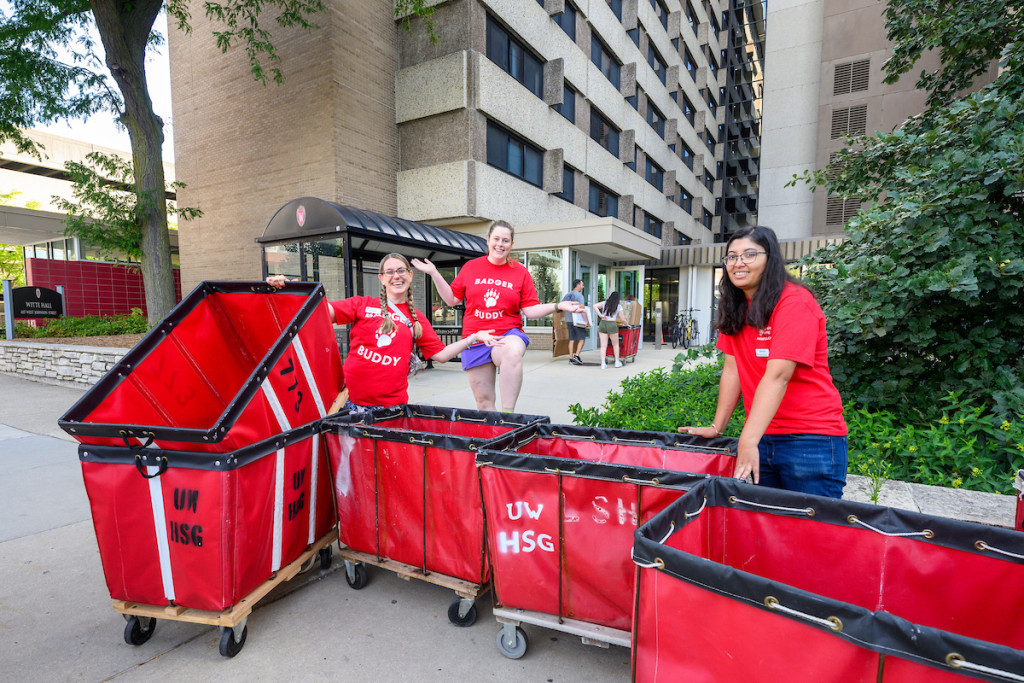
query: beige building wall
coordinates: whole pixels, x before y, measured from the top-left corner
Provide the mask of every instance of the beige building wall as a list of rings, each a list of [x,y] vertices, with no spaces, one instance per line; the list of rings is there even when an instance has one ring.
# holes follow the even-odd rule
[[[320,28],[309,31],[274,27],[272,40],[280,55],[284,83],[261,85],[253,80],[245,53],[237,47],[221,55],[200,3],[192,3],[193,30],[189,35],[172,30],[169,40],[178,179],[189,185],[178,193],[180,205],[200,207],[204,217],[180,224],[183,290],[187,291],[204,279],[251,279],[261,277],[260,247],[255,242],[276,210],[295,197],[312,196],[392,215],[396,214],[395,177],[399,166],[394,104],[394,75],[397,66],[399,30],[392,16],[393,4],[385,1],[332,0],[316,21]]]

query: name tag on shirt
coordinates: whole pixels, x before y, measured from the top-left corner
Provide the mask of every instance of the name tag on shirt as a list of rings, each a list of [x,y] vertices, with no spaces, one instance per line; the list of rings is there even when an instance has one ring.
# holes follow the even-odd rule
[[[761,358],[765,358],[769,357],[769,348],[755,348],[755,356]]]

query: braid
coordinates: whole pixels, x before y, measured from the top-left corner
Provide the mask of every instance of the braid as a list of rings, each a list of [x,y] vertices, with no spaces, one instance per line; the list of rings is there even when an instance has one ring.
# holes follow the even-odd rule
[[[382,320],[378,332],[383,335],[390,335],[394,328],[394,323],[391,317],[385,287],[382,283],[380,290],[380,307]]]
[[[411,320],[413,324],[413,329],[412,329],[414,340],[419,339],[422,335],[422,326],[419,321],[418,316],[413,301],[413,294],[411,286],[407,295],[407,302],[411,317]]]

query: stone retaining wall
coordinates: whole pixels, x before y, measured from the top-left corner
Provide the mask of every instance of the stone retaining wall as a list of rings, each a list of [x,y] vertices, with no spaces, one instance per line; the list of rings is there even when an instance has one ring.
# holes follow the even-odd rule
[[[102,347],[63,345],[14,340],[0,342],[0,372],[29,378],[40,382],[78,388],[89,388],[107,372],[126,353],[127,349]]]

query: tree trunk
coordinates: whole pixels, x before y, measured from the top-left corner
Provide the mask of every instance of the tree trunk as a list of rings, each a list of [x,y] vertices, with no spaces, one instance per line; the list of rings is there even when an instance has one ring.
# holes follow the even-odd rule
[[[165,194],[166,186],[162,161],[163,121],[154,112],[145,73],[145,48],[155,20],[162,6],[162,0],[89,0],[106,54],[106,63],[124,98],[124,110],[118,119],[128,130],[131,143],[135,179],[138,198],[137,212],[142,234],[142,270],[148,317],[150,324],[160,321],[173,307],[176,301],[170,251]]]

